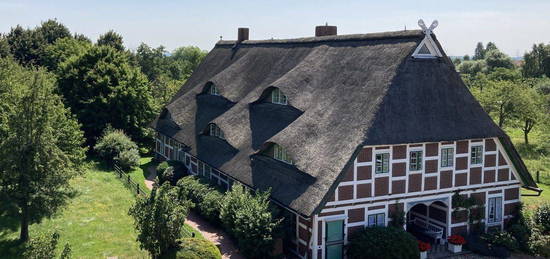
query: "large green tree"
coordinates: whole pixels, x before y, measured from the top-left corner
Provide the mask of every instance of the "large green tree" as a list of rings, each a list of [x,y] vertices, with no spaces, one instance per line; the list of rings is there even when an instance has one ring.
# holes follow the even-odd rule
[[[489,71],[493,71],[497,68],[505,68],[510,69],[514,68],[514,64],[512,63],[512,59],[507,55],[503,53],[497,49],[493,49],[488,51],[487,51],[485,55],[485,61],[487,65]]]
[[[172,78],[179,80],[183,79],[187,79],[198,66],[202,61],[207,54],[207,52],[200,49],[200,48],[192,46],[188,46],[186,47],[182,47],[175,49],[170,57],[176,64],[176,70],[172,72]]]
[[[114,128],[123,130],[134,140],[144,143],[148,134],[147,125],[153,119],[154,113],[151,94],[147,79],[137,67],[132,66],[126,53],[117,50],[109,46],[94,46],[84,53],[63,63],[59,73],[59,88],[64,97],[66,104],[77,116],[82,125],[89,144],[93,144],[109,124]]]
[[[485,49],[482,42],[478,42],[475,49],[473,59],[476,60],[481,60],[485,58]]]
[[[166,254],[171,250],[179,248],[177,240],[182,237],[182,230],[188,211],[194,204],[187,200],[182,200],[178,199],[178,191],[176,187],[172,187],[168,182],[158,188],[154,188],[151,194],[147,197],[138,199],[134,206],[130,208],[129,213],[135,220],[135,226],[138,232],[137,242],[140,241],[140,248],[147,250],[155,259]]]
[[[110,46],[120,51],[124,51],[125,49],[123,43],[123,37],[119,34],[114,31],[115,30],[111,30],[101,35],[100,36],[97,41],[97,45],[104,46]]]
[[[82,146],[83,142],[83,136],[77,121],[63,103],[60,96],[56,95],[54,91],[55,87],[54,76],[42,70],[24,70],[9,66],[17,66],[13,62],[3,61],[0,64],[0,72],[6,77],[5,71],[17,72],[17,75],[6,75],[10,78],[0,80],[0,89],[3,89],[2,102],[6,101],[13,105],[12,109],[2,111],[4,137],[0,139],[0,191],[4,200],[8,203],[17,207],[17,215],[20,220],[20,241],[26,241],[29,237],[29,224],[40,221],[44,217],[50,216],[61,208],[73,192],[69,184],[69,180],[81,173],[80,167],[85,157],[85,150]]]
[[[522,68],[522,72],[525,77],[541,77],[546,74],[546,77],[550,77],[550,45],[546,45],[542,43],[540,44],[534,44],[531,52],[526,53],[524,56],[524,64]]]
[[[51,44],[46,47],[44,51],[43,60],[44,65],[51,71],[56,71],[63,62],[67,61],[71,57],[80,55],[84,53],[92,47],[91,43],[87,41],[70,37],[66,38],[57,39],[54,44]]]

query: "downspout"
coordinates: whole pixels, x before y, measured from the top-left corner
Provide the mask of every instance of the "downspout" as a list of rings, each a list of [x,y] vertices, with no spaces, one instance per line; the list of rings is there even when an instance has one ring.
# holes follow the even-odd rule
[[[522,186],[522,187],[531,191],[534,191],[538,193],[534,194],[521,194],[521,196],[530,197],[539,197],[543,191],[542,189],[529,186]]]

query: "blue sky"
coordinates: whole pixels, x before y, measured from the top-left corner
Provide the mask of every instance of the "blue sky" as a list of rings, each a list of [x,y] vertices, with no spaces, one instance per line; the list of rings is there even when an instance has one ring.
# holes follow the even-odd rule
[[[236,39],[237,27],[250,27],[250,39],[290,38],[312,36],[315,26],[327,22],[331,25],[337,25],[339,34],[375,32],[418,28],[417,19],[422,18],[429,24],[434,18],[440,22],[435,32],[448,55],[472,54],[476,42],[494,41],[500,49],[512,56],[518,56],[530,49],[533,43],[550,43],[550,1],[519,0],[511,1],[506,0],[492,1],[487,0],[435,1],[388,0],[384,1],[243,1],[237,0],[215,1],[141,1],[137,0],[105,1],[48,1],[0,0],[0,32],[8,32],[11,27],[20,24],[26,27],[33,27],[50,18],[56,18],[67,26],[74,32],[82,33],[95,40],[101,33],[112,29],[123,35],[126,46],[134,50],[142,41],[152,46],[165,45],[169,50],[184,45],[196,45],[203,49],[210,50],[221,35],[225,39]]]

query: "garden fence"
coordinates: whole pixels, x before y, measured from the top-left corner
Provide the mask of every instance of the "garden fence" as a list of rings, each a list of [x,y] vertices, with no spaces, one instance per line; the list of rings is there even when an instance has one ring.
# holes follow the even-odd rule
[[[125,186],[129,188],[132,192],[139,196],[144,196],[147,194],[146,193],[140,185],[131,179],[131,177],[115,163],[114,166],[114,170],[118,176],[123,182]]]

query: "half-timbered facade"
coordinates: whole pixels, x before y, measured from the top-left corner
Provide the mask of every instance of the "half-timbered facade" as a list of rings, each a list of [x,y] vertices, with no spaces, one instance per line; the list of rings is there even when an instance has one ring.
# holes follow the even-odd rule
[[[432,32],[433,26],[421,30],[337,36],[334,26],[318,26],[315,37],[285,40],[248,40],[248,30],[240,29],[238,41],[220,41],[151,126],[156,130],[156,153],[158,158],[182,161],[192,174],[210,179],[212,183],[228,188],[236,181],[252,189],[271,190],[271,201],[288,211],[293,231],[285,241],[285,251],[301,258],[342,258],[344,247],[351,233],[365,227],[388,225],[397,211],[405,213],[405,228],[421,227],[440,234],[435,239],[444,243],[448,235],[467,232],[471,229],[466,210],[453,204],[453,196],[476,198],[477,208],[484,210],[481,220],[485,228],[503,228],[516,213],[520,200],[520,188],[539,191],[517,152],[504,132],[494,124],[465,86]]]

